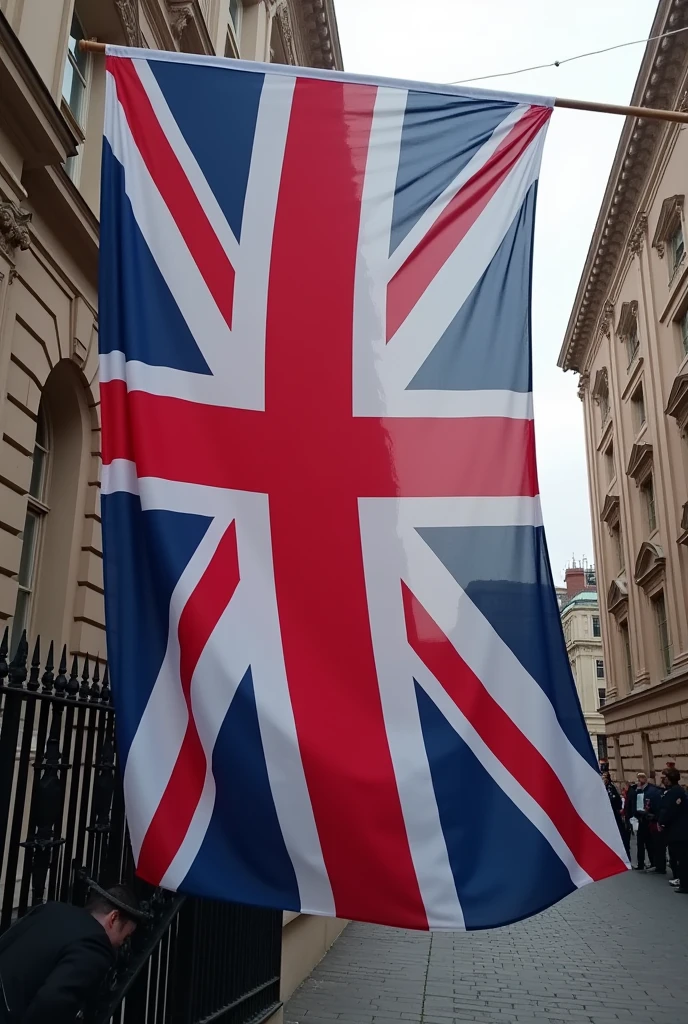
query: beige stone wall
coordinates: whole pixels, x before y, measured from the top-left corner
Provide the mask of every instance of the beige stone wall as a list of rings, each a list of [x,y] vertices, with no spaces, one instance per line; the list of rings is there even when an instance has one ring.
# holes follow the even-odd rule
[[[607,702],[604,709],[611,765],[619,778],[628,777],[640,768],[660,770],[670,758],[688,772],[688,438],[688,361],[680,321],[688,309],[688,259],[685,254],[674,269],[668,237],[680,227],[688,244],[684,198],[688,193],[688,135],[677,125],[628,120],[624,128],[562,350],[559,365],[579,371],[584,415],[592,518],[607,681]],[[670,44],[649,43],[634,92],[634,103],[672,107],[683,103],[688,87],[688,36],[679,33]],[[661,0],[651,35],[688,24],[688,12],[675,0]],[[666,613],[666,633],[660,627],[662,600]]]
[[[600,752],[597,737],[605,735],[605,725],[604,718],[600,711],[599,690],[604,690],[606,695],[606,670],[604,678],[597,678],[597,663],[600,659],[604,664],[604,656],[601,638],[594,636],[593,617],[600,617],[599,604],[589,599],[593,596],[583,592],[562,608],[562,625],[566,642],[567,652],[586,725],[596,755]]]
[[[283,930],[280,998],[286,1002],[296,989],[308,976],[314,967],[325,955],[347,925],[348,921],[298,914],[286,914]]]

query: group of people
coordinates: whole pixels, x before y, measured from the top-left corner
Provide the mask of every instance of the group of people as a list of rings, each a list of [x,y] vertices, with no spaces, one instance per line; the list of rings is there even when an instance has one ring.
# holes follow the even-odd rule
[[[650,871],[663,876],[667,873],[667,853],[673,878],[669,882],[677,893],[688,894],[688,793],[682,785],[680,772],[675,767],[668,767],[662,773],[659,787],[649,780],[646,772],[637,773],[637,781],[619,789],[613,784],[609,772],[603,772],[603,779],[627,854],[631,860],[631,836],[636,833],[636,862],[633,870]]]

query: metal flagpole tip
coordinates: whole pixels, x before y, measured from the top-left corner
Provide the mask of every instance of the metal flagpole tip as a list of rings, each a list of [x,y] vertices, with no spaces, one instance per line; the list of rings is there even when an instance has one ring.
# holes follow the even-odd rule
[[[144,923],[153,919],[152,914],[139,908],[135,908],[123,901],[119,899],[88,876],[85,876],[84,881],[89,891],[93,891],[97,893],[115,907],[122,911],[133,920]]]

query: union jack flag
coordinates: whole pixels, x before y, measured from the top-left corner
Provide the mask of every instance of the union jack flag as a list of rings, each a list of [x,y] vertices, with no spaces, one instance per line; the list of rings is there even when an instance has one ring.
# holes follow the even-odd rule
[[[532,422],[529,307],[533,224],[540,157],[551,106],[542,100],[169,53],[108,48],[101,224],[100,316],[104,540],[108,637],[128,819],[139,874],[150,882],[204,896],[413,928],[453,929],[498,926],[537,912],[586,883],[626,869],[623,847],[595,761],[570,673],[541,525]]]

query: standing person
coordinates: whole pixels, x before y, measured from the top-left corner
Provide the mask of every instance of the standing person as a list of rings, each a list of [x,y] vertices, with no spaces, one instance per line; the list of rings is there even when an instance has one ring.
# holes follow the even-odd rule
[[[666,861],[667,849],[669,854],[669,861],[673,878],[671,884],[678,887],[678,865],[674,854],[673,847],[669,845],[666,830],[661,827],[661,814],[665,799],[672,785],[668,778],[668,770],[673,766],[668,764],[667,768],[662,771],[660,784],[662,792],[658,816],[659,831],[656,837],[657,843],[657,865],[662,864],[666,869]]]
[[[680,772],[673,767],[666,771],[669,788],[665,791],[659,814],[659,823],[668,842],[670,851],[676,863],[679,884],[674,891],[688,895],[688,795],[680,783]]]
[[[602,777],[618,827],[626,852],[628,858],[630,859],[630,838],[627,824],[622,813],[623,805],[622,798],[617,788],[613,783],[609,771],[602,772]]]
[[[638,821],[637,842],[637,863],[634,870],[645,870],[645,853],[647,852],[649,862],[651,867],[656,867],[656,843],[654,839],[656,832],[656,817],[658,813],[661,796],[660,788],[648,782],[647,773],[640,771],[637,776],[637,784],[629,789],[627,815],[629,822],[634,818]]]
[[[125,886],[117,885],[106,891],[95,887],[85,909],[68,903],[52,902],[38,906],[0,937],[0,1022],[12,1024],[72,1024],[85,1005],[95,997],[115,959],[115,951],[135,931],[137,920],[143,917],[135,897]]]

